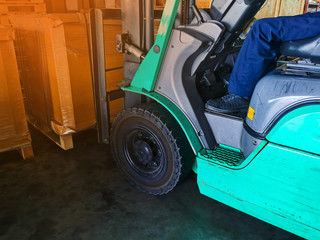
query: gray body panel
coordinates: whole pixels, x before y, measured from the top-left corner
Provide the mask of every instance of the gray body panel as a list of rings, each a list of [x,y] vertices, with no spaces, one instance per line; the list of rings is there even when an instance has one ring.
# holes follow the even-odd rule
[[[278,120],[290,111],[305,104],[320,103],[320,78],[308,76],[299,76],[285,73],[280,68],[270,73],[260,80],[256,87],[251,100],[250,105],[255,111],[253,121],[247,117],[244,124],[235,118],[217,114],[207,113],[205,114],[218,144],[222,144],[240,149],[247,158],[265,138],[267,134],[275,125]]]
[[[254,132],[259,134],[262,136],[266,135],[268,131],[272,128],[274,122],[285,113],[298,106],[310,102],[319,102],[320,98],[320,79],[318,78],[289,75],[281,74],[279,69],[270,73],[260,80],[255,89],[251,100],[250,105],[255,111],[255,114],[253,120],[246,118],[246,123]]]
[[[246,129],[243,129],[242,133],[241,142],[241,148],[240,148],[245,158],[247,158],[256,148],[256,147],[260,145],[260,144],[263,140],[253,136],[251,134],[250,135]]]
[[[267,132],[272,128],[274,123],[288,111],[298,105],[303,104],[308,101],[319,101],[320,97],[320,82],[317,78],[288,75],[282,74],[278,71],[272,72],[259,81],[252,97],[250,105],[255,111],[255,115],[252,121],[246,117],[245,124],[240,120],[235,118],[204,112],[204,104],[196,89],[195,74],[201,64],[207,59],[211,52],[216,51],[216,43],[220,40],[224,27],[221,23],[210,20],[200,25],[194,24],[187,26],[181,26],[172,30],[167,50],[159,74],[155,89],[156,92],[164,96],[174,103],[189,119],[198,135],[203,146],[208,149],[212,149],[216,143],[225,145],[241,149],[246,157],[250,155],[266,136]],[[228,14],[223,15],[222,23],[226,26],[226,30],[232,32],[236,32],[242,21],[244,22],[245,18],[241,19],[240,13],[253,10],[243,1],[235,1],[233,6],[228,10]],[[253,3],[252,8],[258,8],[264,1],[256,0],[251,2]],[[204,14],[207,20],[211,17],[207,14]],[[240,12],[239,7],[235,8],[236,4],[241,5]]]
[[[217,143],[232,147],[239,149],[241,149],[241,139],[243,128],[243,121],[242,119],[216,113],[212,113],[206,112],[205,115],[207,119],[215,137]]]
[[[215,46],[215,42],[220,38],[223,30],[221,25],[214,22],[208,22],[201,25],[192,25],[173,30],[171,34],[167,50],[159,74],[157,82],[154,90],[169,99],[180,108],[180,109],[189,119],[199,136],[200,140],[205,148],[212,149],[216,143],[210,127],[204,114],[204,104],[197,90],[194,75],[199,66],[207,57]]]

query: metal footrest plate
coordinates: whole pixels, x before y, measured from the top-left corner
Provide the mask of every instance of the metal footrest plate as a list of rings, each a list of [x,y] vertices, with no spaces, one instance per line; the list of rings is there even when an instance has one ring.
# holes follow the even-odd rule
[[[225,165],[229,167],[236,167],[241,165],[245,159],[241,151],[237,149],[235,149],[225,146],[219,145],[213,150],[206,150],[206,154],[201,154],[200,158],[201,157],[205,158],[207,160],[212,161],[218,163],[222,165]]]

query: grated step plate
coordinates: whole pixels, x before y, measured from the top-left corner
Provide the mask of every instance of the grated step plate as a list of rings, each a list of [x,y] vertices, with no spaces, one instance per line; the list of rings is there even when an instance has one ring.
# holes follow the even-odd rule
[[[241,165],[245,159],[242,153],[241,152],[228,147],[221,146],[219,145],[213,150],[208,150],[207,149],[206,154],[201,155],[205,158],[212,161],[217,162],[221,164],[226,165],[230,167],[236,167]]]

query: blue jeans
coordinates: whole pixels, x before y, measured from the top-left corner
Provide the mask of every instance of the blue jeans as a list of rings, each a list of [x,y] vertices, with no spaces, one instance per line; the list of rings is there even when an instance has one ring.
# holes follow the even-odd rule
[[[295,16],[271,18],[262,19],[255,22],[252,27],[241,49],[239,54],[229,81],[229,92],[244,97],[251,97],[254,89],[258,81],[275,67],[276,61],[280,54],[280,46],[282,42],[304,39],[320,35],[320,12],[315,13],[309,13]]]

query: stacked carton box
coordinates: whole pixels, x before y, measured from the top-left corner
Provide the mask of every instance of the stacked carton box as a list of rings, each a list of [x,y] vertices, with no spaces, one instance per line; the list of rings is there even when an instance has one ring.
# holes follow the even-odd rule
[[[17,30],[17,51],[22,83],[25,90],[27,111],[29,122],[39,129],[63,148],[68,149],[72,148],[72,134],[91,127],[95,125],[95,119],[90,62],[88,28],[87,30],[88,16],[83,13],[71,13],[67,14],[37,14],[25,16],[13,15],[9,17],[10,21]],[[121,33],[121,21],[105,21],[106,68],[122,67],[123,61],[122,56],[116,52],[115,34]],[[122,70],[107,72],[107,83],[108,91],[116,89],[116,85],[123,80]],[[122,100],[111,102],[111,114],[115,115],[122,110]]]
[[[13,41],[14,41],[14,32],[12,28],[0,26],[0,152],[15,149],[20,149],[23,157],[26,158],[33,157],[33,153],[31,145],[31,140],[28,128],[23,100],[20,83]]]
[[[91,5],[93,6],[91,7],[98,8],[121,8],[121,0],[92,0]]]
[[[28,121],[64,149],[69,149],[73,147],[72,134],[79,131],[94,127],[96,123],[93,96],[91,70],[90,63],[90,38],[88,29],[90,20],[87,11],[94,4],[101,2],[99,7],[119,8],[122,0],[0,0],[0,23],[14,27],[16,34],[15,48],[27,114]],[[122,33],[121,20],[109,20],[104,22],[105,40],[106,69],[115,68],[119,69],[106,72],[107,91],[116,90],[117,86],[123,79],[123,70],[118,68],[123,65],[123,55],[116,53],[116,34]],[[111,121],[122,109],[124,102],[120,99],[110,103]],[[47,11],[56,14],[46,14]]]
[[[197,7],[201,9],[206,8],[210,8],[211,6],[211,4],[212,0],[197,0],[196,3]],[[154,0],[154,4],[155,8],[159,9],[164,8],[166,1],[167,0]],[[110,0],[105,0],[108,1]]]
[[[199,9],[210,8],[211,6],[211,2],[213,1],[209,0],[197,0],[196,3],[196,4]]]
[[[8,14],[17,13],[22,14],[34,12],[41,13],[45,13],[46,11],[46,5],[43,0],[0,0],[0,14],[4,14],[4,13]]]
[[[50,13],[61,13],[74,12],[78,12],[85,9],[90,9],[90,0],[44,0],[45,4],[46,2],[47,12]]]
[[[267,1],[260,11],[257,15],[256,17],[260,19],[261,18],[271,17],[297,15],[303,13],[305,5],[305,0],[293,0],[295,1],[289,0],[267,0]],[[198,7],[198,8],[202,9],[203,8],[210,8],[211,6],[212,0],[197,0],[196,3]],[[156,8],[163,8],[165,4],[166,0],[154,0],[154,1]]]
[[[155,8],[163,8],[165,6],[166,0],[154,0],[154,4]]]

